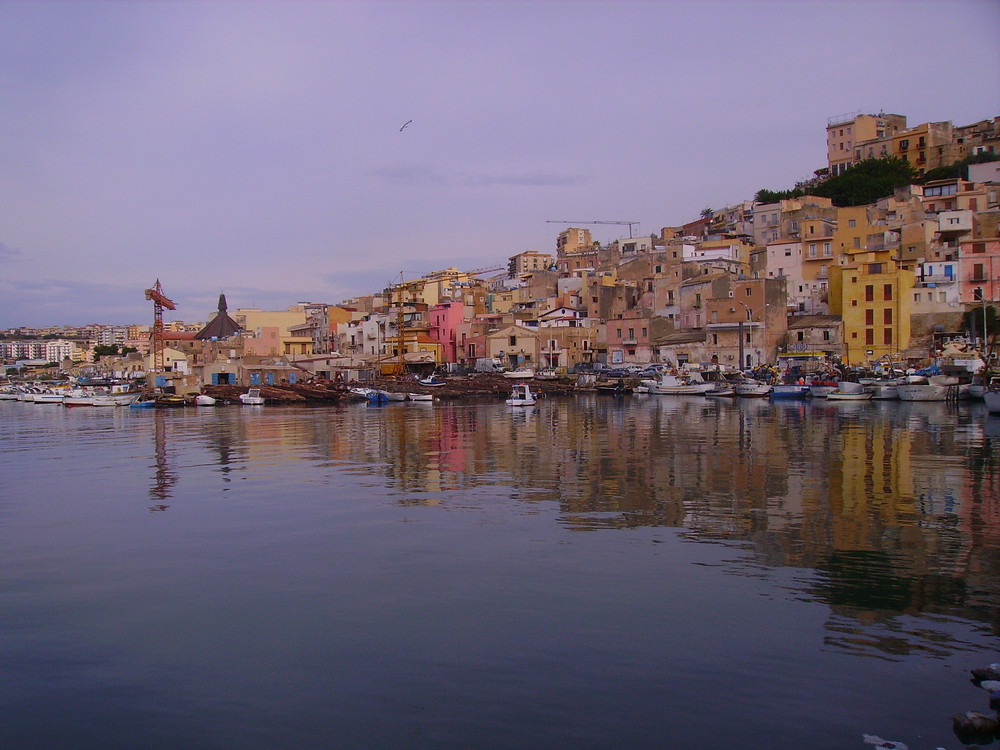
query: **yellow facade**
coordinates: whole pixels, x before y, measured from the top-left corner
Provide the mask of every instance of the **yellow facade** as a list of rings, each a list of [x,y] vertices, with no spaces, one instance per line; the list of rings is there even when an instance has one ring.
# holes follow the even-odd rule
[[[873,253],[847,266],[833,268],[830,279],[829,304],[831,314],[840,315],[843,321],[846,358],[848,364],[856,365],[875,360],[887,355],[897,359],[900,352],[909,346],[912,291],[915,279],[914,273],[890,260],[880,260],[878,255]]]

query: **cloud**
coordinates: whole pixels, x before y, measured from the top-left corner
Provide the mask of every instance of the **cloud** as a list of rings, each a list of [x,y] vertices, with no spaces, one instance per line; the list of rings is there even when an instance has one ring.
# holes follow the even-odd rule
[[[13,260],[21,257],[21,253],[2,242],[0,242],[0,260]]]

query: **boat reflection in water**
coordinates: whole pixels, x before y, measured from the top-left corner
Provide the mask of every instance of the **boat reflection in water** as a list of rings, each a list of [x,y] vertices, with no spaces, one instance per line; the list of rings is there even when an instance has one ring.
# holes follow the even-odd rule
[[[548,399],[514,409],[499,401],[372,409],[363,404],[312,408],[143,410],[27,409],[16,402],[0,402],[0,471],[4,484],[0,610],[8,716],[0,730],[0,746],[49,746],[319,746],[372,747],[860,747],[866,733],[918,747],[955,746],[949,716],[959,710],[985,710],[985,694],[967,683],[967,669],[997,660],[1000,637],[1000,421],[979,404],[586,396]]]

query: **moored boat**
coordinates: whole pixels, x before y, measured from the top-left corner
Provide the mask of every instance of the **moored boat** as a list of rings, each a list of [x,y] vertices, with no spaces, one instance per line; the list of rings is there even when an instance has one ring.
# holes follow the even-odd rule
[[[536,397],[531,391],[528,383],[518,383],[513,386],[510,396],[505,403],[510,406],[529,406],[536,403]]]
[[[826,397],[828,401],[866,401],[871,399],[874,394],[870,391],[863,390],[859,392],[846,392],[837,390],[832,392],[828,393]]]
[[[751,379],[748,379],[734,384],[734,389],[736,396],[747,398],[763,398],[768,396],[773,388],[770,384]]]
[[[522,379],[533,378],[535,374],[535,370],[528,368],[520,368],[513,370],[502,372],[503,377],[510,379]]]
[[[948,399],[952,386],[939,384],[935,384],[924,382],[908,382],[897,384],[896,390],[899,400],[904,401],[944,401]]]
[[[245,405],[264,405],[265,400],[261,395],[261,390],[258,388],[250,388],[248,392],[239,396],[239,400]]]
[[[769,397],[773,399],[800,399],[807,398],[810,394],[810,386],[803,384],[777,384],[772,387]]]
[[[657,380],[644,380],[640,382],[647,386],[650,394],[659,395],[701,395],[715,388],[714,384],[706,381],[698,375],[680,376],[670,373],[665,373]]]
[[[213,406],[217,404],[217,400],[213,397],[206,394],[199,394],[195,396],[194,402],[196,406]]]
[[[992,414],[1000,414],[1000,390],[991,389],[984,392],[984,399],[988,412]]]

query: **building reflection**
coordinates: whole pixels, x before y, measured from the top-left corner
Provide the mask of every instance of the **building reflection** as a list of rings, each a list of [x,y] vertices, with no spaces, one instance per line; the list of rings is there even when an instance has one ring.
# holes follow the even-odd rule
[[[831,646],[885,653],[929,644],[899,627],[899,614],[959,612],[1000,632],[1000,453],[996,438],[983,433],[984,414],[943,404],[852,404],[716,400],[680,397],[613,398],[584,396],[542,401],[532,409],[510,409],[497,402],[269,410],[223,418],[205,430],[205,443],[214,451],[225,480],[234,472],[262,473],[285,463],[292,472],[303,459],[327,468],[331,494],[344,473],[377,479],[397,502],[406,505],[463,503],[470,490],[479,498],[506,497],[529,508],[546,503],[558,508],[558,521],[568,529],[585,531],[655,527],[674,527],[696,542],[739,542],[764,565],[805,570],[801,595],[829,605],[828,630]],[[156,497],[167,497],[172,479],[158,441]]]

